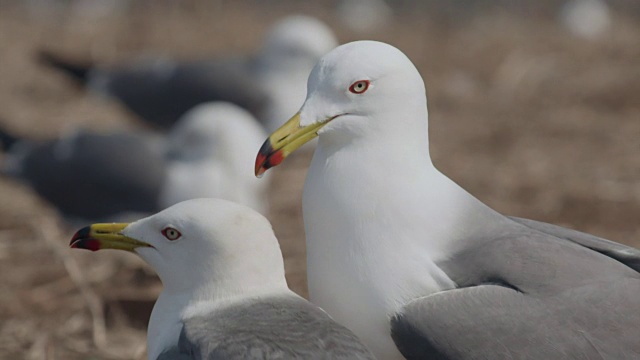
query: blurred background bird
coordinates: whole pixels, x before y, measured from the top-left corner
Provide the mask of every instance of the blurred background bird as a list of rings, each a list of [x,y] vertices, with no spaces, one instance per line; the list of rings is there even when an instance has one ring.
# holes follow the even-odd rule
[[[250,113],[230,103],[214,102],[200,104],[182,116],[165,136],[150,131],[101,133],[77,130],[56,139],[44,141],[31,141],[6,133],[0,133],[7,152],[0,171],[4,175],[24,181],[46,200],[50,202],[72,221],[122,221],[155,212],[182,201],[202,197],[217,197],[240,203],[266,214],[268,210],[266,195],[268,182],[256,179],[251,170],[255,152],[260,146],[266,134],[260,125]]]
[[[307,77],[311,69],[323,54],[337,46],[337,41],[330,28],[320,21],[311,17],[298,15],[284,18],[276,23],[267,34],[260,48],[251,56],[226,56],[212,59],[181,61],[165,57],[144,57],[128,63],[110,66],[104,66],[70,61],[48,50],[42,50],[39,54],[40,60],[45,64],[61,71],[93,93],[111,98],[120,102],[145,121],[163,128],[170,127],[177,119],[194,106],[207,101],[228,101],[249,110],[263,123],[267,130],[275,130],[281,123],[282,119],[290,115],[304,98]]]

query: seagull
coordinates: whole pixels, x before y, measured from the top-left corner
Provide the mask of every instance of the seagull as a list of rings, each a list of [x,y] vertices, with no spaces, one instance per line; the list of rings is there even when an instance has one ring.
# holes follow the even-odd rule
[[[175,205],[150,217],[128,224],[95,224],[81,229],[72,238],[70,247],[91,250],[116,249],[134,252],[155,269],[164,287],[153,309],[148,327],[147,343],[149,360],[202,359],[375,359],[353,333],[334,321],[322,310],[291,291],[286,284],[282,254],[269,221],[261,215],[247,207],[219,199],[193,199]]]
[[[71,222],[91,220],[96,221],[113,221],[153,213],[183,200],[201,197],[218,197],[244,204],[264,213],[268,211],[267,191],[268,183],[262,183],[254,177],[251,169],[255,153],[267,135],[255,118],[246,111],[232,104],[217,102],[201,104],[184,115],[166,137],[153,132],[130,133],[126,132],[98,133],[80,130],[74,131],[59,138],[45,141],[32,141],[18,138],[5,132],[0,132],[0,141],[8,151],[0,167],[0,174],[25,182],[37,193],[57,208]]]
[[[254,176],[251,170],[255,154],[265,136],[265,132],[256,119],[247,111],[233,104],[224,102],[213,102],[198,105],[184,115],[172,129],[166,142],[164,157],[165,157],[166,176],[159,194],[157,211],[185,200],[204,197],[216,197],[246,205],[266,215],[270,207],[267,198],[269,182],[261,183]]]
[[[584,233],[536,221],[505,216],[488,207],[437,170],[429,156],[427,103],[424,83],[418,71],[405,54],[389,44],[371,41],[359,41],[342,45],[324,56],[309,75],[307,97],[299,112],[267,139],[257,156],[255,171],[257,175],[282,162],[290,153],[317,135],[318,141],[303,190],[303,210],[307,247],[309,298],[360,337],[379,359],[434,359],[602,359],[640,358],[640,295],[640,251]]]
[[[164,57],[141,58],[131,62],[110,67],[73,62],[46,51],[40,52],[40,59],[46,64],[61,71],[93,92],[121,102],[134,113],[148,122],[167,129],[188,110],[200,103],[210,101],[227,101],[238,105],[248,110],[261,121],[268,131],[272,131],[281,125],[281,121],[293,113],[304,99],[306,81],[310,71],[322,55],[337,46],[337,40],[329,27],[315,18],[299,15],[284,18],[276,23],[266,36],[260,49],[252,56],[235,56],[183,62]]]

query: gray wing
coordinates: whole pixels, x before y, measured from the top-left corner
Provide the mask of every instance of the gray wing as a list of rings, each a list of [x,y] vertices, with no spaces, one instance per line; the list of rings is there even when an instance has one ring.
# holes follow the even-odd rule
[[[210,101],[228,101],[246,109],[259,118],[267,103],[268,95],[259,87],[257,79],[252,76],[250,59],[237,57],[232,58],[180,63],[169,60],[156,60],[110,69],[96,69],[90,76],[90,86],[98,91],[117,99],[123,103],[132,111],[147,121],[165,128],[171,127],[185,112],[199,104]]]
[[[190,355],[193,360],[244,359],[375,359],[372,355],[353,333],[335,322],[323,311],[303,299],[293,296],[257,299],[244,305],[226,309],[209,315],[191,318],[185,322],[179,343],[181,353]]]
[[[178,347],[177,346],[169,349],[160,354],[155,360],[194,360],[194,357],[188,354],[182,353]]]
[[[637,271],[640,272],[640,250],[621,244],[585,233],[555,225],[528,219],[514,217],[510,217],[512,220],[531,228],[553,236],[571,241],[615,259]]]
[[[165,172],[164,160],[155,139],[151,135],[133,134],[108,134],[78,133],[67,138],[41,143],[34,143],[18,147],[12,159],[13,175],[27,182],[37,193],[55,206],[66,215],[99,221],[123,212],[152,212],[157,210],[156,205]]]
[[[620,257],[611,257],[602,249],[624,250],[624,246],[594,238],[586,237],[558,227],[543,227],[517,219],[494,238],[474,241],[475,245],[464,250],[439,265],[460,287],[414,300],[406,305],[391,320],[392,336],[401,352],[409,359],[640,359],[640,274],[626,263],[637,263],[638,258],[626,253],[628,262],[620,261]]]

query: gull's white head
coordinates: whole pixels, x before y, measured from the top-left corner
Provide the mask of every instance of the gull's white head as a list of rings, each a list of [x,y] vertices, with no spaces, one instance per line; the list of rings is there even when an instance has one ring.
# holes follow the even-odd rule
[[[264,131],[255,118],[247,111],[233,104],[225,102],[211,102],[198,105],[183,115],[173,127],[168,137],[167,146],[167,156],[170,160],[191,161],[209,161],[213,159],[230,162],[247,160],[247,153],[254,152],[256,147],[260,145],[256,140],[264,137]]]
[[[80,230],[72,239],[71,247],[93,250],[108,249],[121,249],[135,252],[155,269],[168,293],[192,293],[204,299],[224,298],[249,293],[257,289],[267,288],[286,289],[283,261],[279,246],[268,220],[250,208],[227,201],[216,199],[194,199],[177,204],[152,216],[130,224],[95,224]]]
[[[199,105],[185,114],[172,129],[168,137],[166,150],[167,170],[157,205],[164,208],[185,200],[206,197],[221,198],[247,205],[264,214],[268,211],[267,191],[268,183],[260,181],[254,177],[251,171],[255,153],[266,136],[264,130],[253,116],[245,110],[235,105],[224,102],[212,102]]]
[[[357,41],[340,46],[323,57],[311,72],[308,82],[307,97],[299,112],[279,129],[274,132],[263,146],[256,162],[256,173],[260,174],[270,167],[275,166],[293,151],[316,136],[320,137],[319,147],[340,147],[362,141],[383,143],[388,139],[402,138],[405,146],[427,147],[427,108],[424,82],[415,66],[400,50],[388,44],[372,41]]]
[[[422,107],[426,106],[425,88],[422,78],[413,64],[399,49],[384,43],[371,41],[358,41],[341,46],[323,57],[311,72],[308,83],[307,98],[300,111],[300,126],[306,126],[333,119],[317,132],[321,135],[336,131],[349,132],[354,136],[364,133],[370,133],[366,129],[377,131],[390,131],[394,129],[404,130],[404,125],[412,125],[410,119],[397,118],[396,114],[404,114],[407,107]],[[427,119],[418,119],[423,122]],[[390,118],[385,117],[389,113]]]

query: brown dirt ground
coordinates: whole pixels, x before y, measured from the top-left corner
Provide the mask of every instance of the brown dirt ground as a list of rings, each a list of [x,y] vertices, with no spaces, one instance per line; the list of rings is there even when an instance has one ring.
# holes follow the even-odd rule
[[[586,41],[571,36],[551,20],[518,18],[495,11],[460,22],[440,22],[421,12],[400,14],[388,27],[363,36],[395,44],[411,57],[425,78],[429,94],[432,152],[436,165],[473,194],[503,213],[537,219],[575,228],[627,244],[640,247],[640,25],[636,19],[617,13],[612,31],[600,40]],[[23,135],[39,138],[54,137],[72,125],[100,130],[140,127],[140,123],[118,105],[82,92],[67,79],[35,63],[33,55],[38,48],[46,47],[74,57],[99,59],[100,63],[115,63],[146,51],[185,59],[233,52],[248,52],[257,46],[265,29],[278,17],[295,11],[315,15],[334,26],[342,43],[360,38],[339,25],[328,8],[317,5],[274,6],[259,2],[251,6],[241,2],[191,2],[181,6],[133,7],[124,14],[88,19],[63,11],[52,17],[38,16],[10,3],[0,6],[0,125]],[[7,179],[0,180],[0,359],[144,359],[146,319],[160,286],[152,271],[133,255],[114,252],[94,254],[65,248],[73,231],[51,208],[23,185]],[[271,219],[283,248],[290,285],[295,291],[306,295],[304,245],[300,206],[300,196],[309,156],[298,156],[274,170]]]

